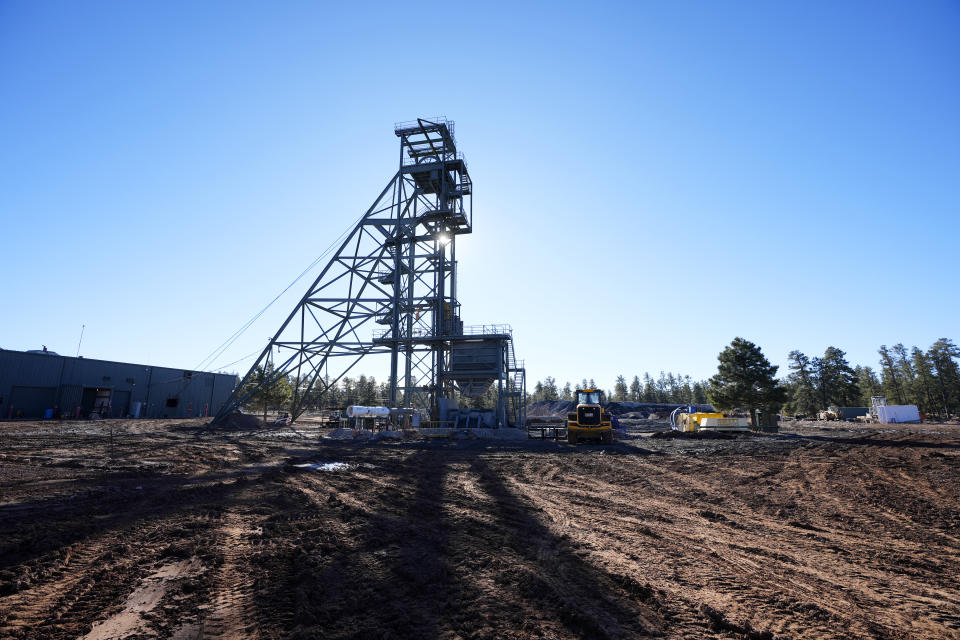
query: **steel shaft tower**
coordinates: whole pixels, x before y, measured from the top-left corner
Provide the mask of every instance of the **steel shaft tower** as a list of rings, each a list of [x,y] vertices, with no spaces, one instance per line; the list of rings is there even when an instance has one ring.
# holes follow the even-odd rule
[[[376,354],[389,355],[389,405],[427,409],[432,420],[439,420],[441,399],[452,397],[455,390],[471,398],[497,381],[500,401],[498,424],[522,426],[523,367],[513,356],[512,334],[502,327],[463,330],[457,293],[456,237],[472,232],[472,183],[462,154],[457,149],[452,121],[436,118],[397,124],[394,131],[400,142],[399,168],[314,281],[216,417],[216,422],[285,375],[294,389],[290,409],[295,420],[310,405],[319,404],[326,390],[346,375],[364,357]],[[464,368],[463,356],[456,371],[451,371],[451,352],[465,353],[463,343],[489,339],[501,345],[505,355],[494,370]],[[275,349],[274,366],[266,375],[257,375]]]

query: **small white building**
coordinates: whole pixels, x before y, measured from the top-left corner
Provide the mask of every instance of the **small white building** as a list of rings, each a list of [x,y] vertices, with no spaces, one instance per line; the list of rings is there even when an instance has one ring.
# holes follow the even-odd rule
[[[919,422],[920,418],[917,405],[881,405],[876,408],[878,422],[885,424]]]

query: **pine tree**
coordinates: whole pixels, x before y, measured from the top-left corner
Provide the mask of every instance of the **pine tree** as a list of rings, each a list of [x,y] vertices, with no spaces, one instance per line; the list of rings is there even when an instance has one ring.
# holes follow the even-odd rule
[[[700,381],[697,381],[693,383],[692,393],[693,391],[693,402],[697,404],[704,404],[708,403],[708,399],[705,390],[704,384]]]
[[[274,381],[261,388],[247,399],[245,406],[255,411],[265,411],[270,408],[278,408],[284,406],[292,397],[292,388],[290,382],[286,376],[281,376]],[[262,366],[257,367],[253,376],[248,384],[248,388],[252,388],[262,384],[266,381],[271,379],[275,371],[272,364],[268,364],[266,367]]]
[[[562,395],[562,399],[566,401],[571,401],[573,398],[573,391],[570,382],[566,382],[563,388]]]
[[[753,424],[757,425],[756,410],[762,408],[777,409],[786,398],[786,390],[775,378],[778,367],[770,364],[757,345],[738,336],[718,356],[718,373],[710,379],[710,398],[712,403],[721,410],[740,407],[750,410]]]
[[[491,384],[483,393],[469,400],[469,404],[471,408],[480,409],[492,409],[496,407],[498,394],[497,391],[497,385]],[[528,393],[528,401],[532,401],[532,396],[531,398]]]
[[[886,397],[896,399],[896,404],[903,404],[904,400],[904,396],[901,382],[894,359],[885,345],[882,345],[878,351],[880,355],[881,361],[882,388]]]
[[[621,402],[627,400],[628,389],[624,375],[618,375],[615,384],[612,399],[613,400]]]
[[[344,406],[359,405],[358,396],[355,384],[353,379],[349,377],[344,377],[341,382],[342,382],[343,391],[342,400]]]
[[[375,406],[380,404],[376,389],[376,380],[372,377],[368,378],[362,374],[357,378],[356,388],[357,404],[364,406]]]
[[[954,359],[960,358],[960,349],[950,339],[942,338],[934,343],[928,351],[928,356],[936,372],[938,386],[942,404],[949,419],[953,413],[960,411],[960,369]]]
[[[829,405],[830,386],[831,382],[829,376],[825,374],[825,364],[822,358],[818,357],[814,357],[810,361],[811,370],[813,371],[813,377],[816,382],[817,396],[819,405],[825,410]]]
[[[668,380],[665,373],[662,370],[656,384],[657,392],[657,402],[666,403],[670,401]]]
[[[485,397],[488,390],[485,390],[484,393],[479,394],[467,400],[467,404],[470,408],[475,409],[482,409],[487,408],[485,405]],[[494,385],[490,385],[491,389]]]
[[[559,392],[557,388],[555,379],[549,375],[545,380],[542,386],[543,396],[544,400],[553,402],[559,400]]]
[[[826,406],[834,405],[841,406],[853,406],[859,394],[856,375],[846,359],[845,352],[838,348],[830,346],[825,351],[822,361],[822,375],[826,377],[829,382],[829,391],[826,397],[827,402]]]
[[[936,381],[933,368],[928,355],[915,346],[911,350],[911,361],[912,369],[915,375],[913,385],[912,394],[921,410],[927,413],[932,413],[939,408],[934,400],[936,391]]]
[[[346,406],[341,403],[341,390],[339,381],[330,382],[328,374],[326,377],[326,385],[327,391],[323,398],[324,405],[328,407],[341,407]]]
[[[798,350],[793,350],[788,355],[790,373],[788,377],[790,388],[790,395],[789,410],[791,414],[815,415],[818,407],[818,400],[817,383],[810,359],[804,354]]]
[[[859,406],[871,407],[873,397],[882,395],[882,388],[879,380],[875,372],[869,367],[856,366],[855,371],[857,379],[859,394]]]
[[[367,395],[368,380],[364,374],[360,374],[356,382],[356,394],[357,400],[356,404],[363,406],[368,406],[368,404],[365,400]]]
[[[643,402],[652,403],[658,402],[658,396],[656,386],[648,371],[644,373]]]
[[[911,404],[920,404],[917,397],[913,393],[915,385],[915,381],[916,375],[908,356],[907,350],[901,342],[891,347],[894,358],[896,367],[900,375],[900,379],[904,394],[904,403]]]
[[[642,395],[642,389],[639,377],[635,375],[630,385],[629,392],[629,397],[631,401],[636,402],[640,402]]]

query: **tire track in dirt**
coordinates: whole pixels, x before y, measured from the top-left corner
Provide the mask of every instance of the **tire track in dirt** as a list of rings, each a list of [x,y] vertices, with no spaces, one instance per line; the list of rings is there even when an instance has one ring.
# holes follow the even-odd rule
[[[127,597],[122,609],[104,620],[95,623],[89,632],[81,640],[112,640],[116,638],[125,638],[143,635],[154,635],[149,628],[146,616],[152,614],[168,591],[176,583],[203,572],[203,564],[196,558],[167,562],[141,581],[140,585]]]
[[[30,587],[0,600],[0,632],[17,637],[61,622],[62,617],[69,612],[71,606],[89,592],[92,585],[91,574],[95,574],[95,570],[111,566],[106,551],[116,540],[100,541],[67,550],[64,560],[55,567],[48,568],[49,574]]]
[[[836,620],[849,619],[849,612],[863,606],[869,609],[882,610],[881,597],[893,595],[872,591],[866,583],[877,578],[872,575],[863,576],[859,589],[864,593],[848,595],[850,574],[857,566],[845,562],[838,573],[823,573],[817,566],[824,557],[820,540],[824,537],[842,537],[826,531],[806,534],[813,537],[809,543],[798,543],[795,525],[782,521],[772,527],[769,517],[736,499],[726,498],[718,514],[708,511],[710,536],[683,536],[683,530],[697,531],[698,514],[689,506],[675,505],[671,510],[672,525],[653,523],[653,530],[672,545],[683,546],[685,555],[703,555],[692,576],[674,576],[674,582],[699,585],[696,598],[688,598],[691,607],[703,601],[727,611],[727,615],[763,626],[764,622],[789,616],[795,623],[798,612],[812,615],[801,625],[773,625],[768,628],[778,633],[806,629],[808,633],[817,629],[827,635],[836,634]],[[531,499],[542,508],[545,504],[556,522],[570,521],[570,505],[586,512],[583,538],[595,546],[595,539],[611,532],[595,525],[616,515],[614,530],[624,537],[636,528],[636,510],[625,518],[621,506],[625,503],[616,486],[598,481],[584,474],[568,478],[566,483],[531,486]],[[696,479],[703,476],[694,472],[684,463],[685,473],[675,473],[675,468],[666,463],[650,473],[672,475],[671,493],[687,502],[691,497],[710,500],[709,488]],[[810,487],[802,480],[810,465],[803,461],[787,461],[767,476],[782,486]],[[875,614],[856,616],[860,633],[875,634],[884,627],[877,624]],[[603,497],[593,502],[571,499],[570,494],[590,482],[597,485],[595,494]],[[668,558],[658,565],[673,564],[689,574],[691,564],[680,562],[669,549],[660,553]],[[912,610],[901,612],[908,619],[921,615],[938,619],[938,612]],[[764,602],[771,599],[772,593],[781,604],[766,616]],[[616,552],[628,558],[637,554],[614,544]],[[658,542],[641,540],[645,550],[656,549]],[[617,477],[616,462],[602,477]],[[691,484],[696,488],[693,494],[678,488]],[[867,535],[856,535],[858,542],[872,541]],[[770,570],[770,558],[776,559],[776,569]],[[556,498],[544,498],[544,494],[556,494]],[[737,606],[736,601],[745,601],[744,606]],[[628,481],[632,487],[641,483]],[[837,565],[824,561],[823,566]]]
[[[260,560],[264,571],[264,589],[257,591],[261,609],[273,607],[275,621],[283,622],[283,626],[270,625],[270,637],[286,637],[291,634],[306,637],[436,637],[444,620],[441,611],[456,595],[456,585],[449,582],[449,569],[436,549],[444,547],[445,532],[439,497],[443,482],[443,467],[428,468],[415,462],[406,462],[376,461],[377,473],[328,473],[297,471],[286,480],[287,518],[273,518],[264,525],[267,544]],[[414,474],[403,473],[408,464],[418,471]],[[299,541],[295,548],[285,542],[293,537]]]
[[[225,514],[217,534],[217,545],[222,551],[223,564],[216,571],[213,586],[213,596],[207,613],[201,625],[201,638],[259,638],[257,625],[252,616],[254,612],[253,599],[254,584],[249,565],[250,558],[254,552],[250,539],[259,534],[261,528],[247,515],[231,511]]]
[[[97,490],[76,500],[73,495],[41,500],[4,509],[0,521],[10,538],[21,541],[16,551],[26,561],[14,570],[9,568],[0,575],[9,594],[0,598],[0,630],[13,636],[35,637],[36,632],[51,638],[67,637],[74,638],[84,634],[92,624],[109,616],[131,593],[141,577],[150,572],[159,558],[183,557],[199,546],[194,539],[201,534],[207,523],[192,510],[198,502],[225,496],[226,488],[222,483],[167,481],[162,478],[130,479],[107,490]],[[31,534],[36,528],[23,530],[17,523],[30,513],[41,514],[45,533],[38,538]]]
[[[685,637],[700,637],[711,622],[701,612],[702,600],[692,601],[681,596],[673,587],[672,580],[657,580],[657,574],[679,578],[673,571],[683,560],[678,550],[698,544],[699,540],[688,537],[686,521],[694,517],[694,509],[686,509],[688,516],[678,513],[675,504],[669,519],[655,514],[660,511],[667,511],[663,502],[656,500],[657,506],[644,505],[644,498],[635,499],[632,504],[622,493],[629,492],[620,483],[610,484],[589,476],[568,477],[567,486],[553,486],[546,492],[541,485],[523,485],[518,487],[532,503],[543,509],[554,523],[560,523],[560,531],[573,535],[591,549],[596,563],[613,571],[636,575],[633,570],[639,563],[643,568],[643,574],[665,594],[663,598],[672,608],[670,631]],[[571,487],[590,486],[595,490],[594,499],[586,501],[571,501]],[[569,522],[570,504],[578,504],[579,525],[572,531],[563,525]],[[616,474],[611,471],[601,478]]]
[[[661,603],[652,591],[626,575],[610,575],[600,567],[586,561],[567,540],[569,536],[555,533],[534,515],[538,509],[527,502],[523,495],[514,491],[497,465],[490,465],[481,457],[471,464],[471,471],[478,475],[480,487],[494,499],[495,510],[492,515],[506,530],[502,535],[503,543],[515,560],[512,572],[520,595],[539,604],[544,611],[555,611],[555,617],[570,634],[613,638],[660,635],[665,627]]]

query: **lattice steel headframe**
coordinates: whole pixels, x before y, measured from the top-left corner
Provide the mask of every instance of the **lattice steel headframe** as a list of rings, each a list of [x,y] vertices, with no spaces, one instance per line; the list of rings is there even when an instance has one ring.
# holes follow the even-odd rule
[[[309,288],[216,417],[215,422],[243,404],[259,390],[286,375],[292,381],[291,415],[297,419],[309,405],[318,403],[327,388],[341,379],[364,357],[373,354],[390,354],[390,405],[428,409],[436,420],[438,399],[452,392],[455,382],[445,374],[452,342],[464,334],[456,288],[456,237],[472,231],[472,184],[463,155],[457,151],[453,122],[438,118],[395,125],[395,133],[400,141],[400,167]],[[273,371],[256,385],[256,371],[275,349]],[[503,376],[510,388],[505,395],[522,395],[514,388],[513,375]]]

